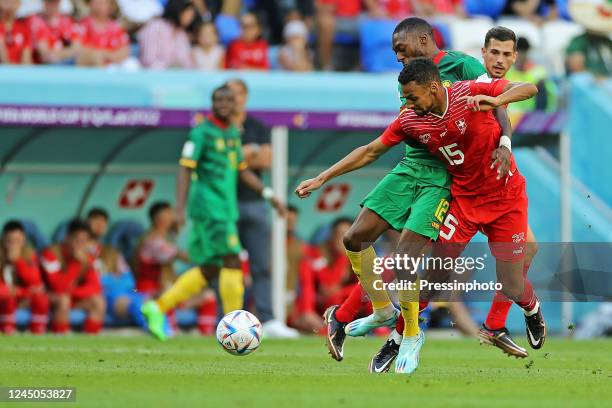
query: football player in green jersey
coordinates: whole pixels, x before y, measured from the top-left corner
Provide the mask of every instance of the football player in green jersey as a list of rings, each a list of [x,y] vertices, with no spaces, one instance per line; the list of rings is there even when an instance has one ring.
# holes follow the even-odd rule
[[[219,293],[225,314],[242,307],[244,294],[243,275],[238,255],[241,249],[236,225],[239,215],[237,200],[237,185],[239,178],[249,187],[269,201],[281,216],[285,211],[284,206],[275,198],[270,188],[264,186],[259,178],[248,169],[243,159],[240,132],[230,121],[230,116],[234,109],[234,95],[229,87],[221,86],[214,91],[212,97],[212,114],[191,131],[182,151],[177,186],[177,212],[180,225],[184,223],[186,203],[192,226],[189,241],[189,259],[199,266],[183,273],[172,286],[155,301],[146,302],[142,308],[152,334],[162,340],[166,337],[163,326],[163,314],[202,291],[212,279],[219,277]]]

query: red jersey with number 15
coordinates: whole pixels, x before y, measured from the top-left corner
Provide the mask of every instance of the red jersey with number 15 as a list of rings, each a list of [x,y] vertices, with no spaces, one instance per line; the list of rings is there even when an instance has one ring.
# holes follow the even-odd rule
[[[490,169],[492,151],[498,147],[501,134],[501,129],[492,112],[475,112],[466,108],[466,101],[459,98],[468,95],[482,95],[497,96],[502,93],[508,81],[501,79],[480,78],[473,81],[456,81],[450,88],[446,88],[447,108],[442,116],[431,113],[420,117],[411,109],[403,109],[398,117],[390,124],[381,137],[381,141],[388,146],[393,146],[407,139],[411,139],[426,145],[429,151],[445,163],[450,174],[453,178],[451,189],[452,196],[483,195],[514,185],[524,179],[519,173],[513,158],[512,159],[509,176],[497,180],[497,169]]]

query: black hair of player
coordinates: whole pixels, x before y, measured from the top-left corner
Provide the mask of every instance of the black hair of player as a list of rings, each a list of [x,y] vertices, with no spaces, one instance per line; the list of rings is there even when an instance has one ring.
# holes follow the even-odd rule
[[[513,41],[514,47],[515,52],[517,48],[517,41],[516,34],[511,30],[505,27],[501,26],[497,26],[490,29],[486,34],[484,42],[484,47],[486,48],[489,46],[491,39],[494,39],[501,42],[509,41]]]
[[[441,82],[439,71],[437,67],[430,58],[418,58],[411,61],[404,66],[398,77],[398,82],[402,85],[406,85],[411,82],[414,82],[419,85],[427,85],[433,82]]]
[[[97,217],[101,217],[105,219],[107,221],[109,220],[109,216],[108,212],[104,209],[100,207],[95,207],[91,209],[90,209],[87,214],[87,219],[95,218]]]
[[[524,53],[529,51],[531,47],[531,46],[528,40],[524,37],[518,37],[516,47],[517,51],[522,52]]]
[[[171,206],[169,202],[165,201],[158,201],[154,203],[153,203],[149,209],[148,213],[151,223],[155,223],[154,222],[157,216],[160,212],[171,208]]]
[[[22,222],[18,220],[12,219],[7,221],[4,225],[2,229],[2,235],[5,235],[11,232],[18,231],[22,231],[20,232],[25,233],[25,230]]]
[[[181,27],[181,20],[180,22],[181,15],[186,9],[193,8],[195,12],[195,5],[189,0],[169,0],[167,3],[162,16],[163,19],[170,22],[176,27]]]
[[[72,235],[79,232],[85,232],[91,235],[91,231],[88,224],[81,219],[79,218],[75,218],[71,220],[70,220],[67,227],[67,233],[68,235]]]
[[[426,20],[416,17],[411,17],[403,19],[400,23],[398,23],[393,32],[393,35],[400,33],[419,35],[425,34],[433,38],[433,28]]]

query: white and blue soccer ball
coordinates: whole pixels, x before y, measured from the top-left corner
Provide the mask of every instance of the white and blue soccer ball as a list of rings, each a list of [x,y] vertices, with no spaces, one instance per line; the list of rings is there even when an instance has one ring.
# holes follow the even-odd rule
[[[229,353],[233,355],[242,356],[250,354],[258,348],[261,342],[262,336],[262,326],[259,320],[254,315],[247,311],[243,310],[236,310],[224,316],[218,324],[216,332],[217,339],[220,345]]]

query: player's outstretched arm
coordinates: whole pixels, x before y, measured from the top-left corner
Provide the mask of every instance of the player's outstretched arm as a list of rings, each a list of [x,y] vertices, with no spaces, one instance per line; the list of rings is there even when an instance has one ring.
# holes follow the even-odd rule
[[[379,137],[367,145],[361,146],[355,149],[349,154],[326,170],[321,173],[316,177],[301,182],[294,192],[301,198],[306,198],[314,191],[321,187],[326,182],[334,178],[344,174],[358,169],[368,165],[376,160],[383,154],[389,150],[390,146],[384,144]]]
[[[473,96],[467,95],[460,98],[467,101],[467,108],[476,111],[488,111],[510,103],[522,101],[530,98],[536,95],[538,92],[537,86],[529,83],[515,82],[508,82],[503,89],[503,92],[498,95],[482,94]],[[489,88],[486,92],[490,91],[494,88]]]
[[[280,217],[284,217],[287,211],[287,210],[284,204],[274,196],[272,189],[269,187],[264,186],[260,178],[251,170],[247,168],[239,170],[239,174],[240,180],[246,184],[249,188],[260,195],[265,199],[269,201],[271,205],[275,208]]]

